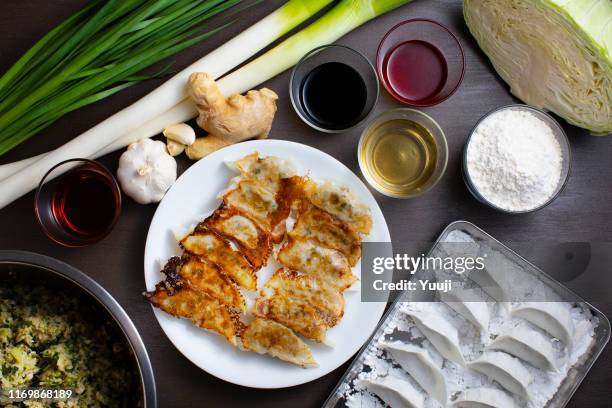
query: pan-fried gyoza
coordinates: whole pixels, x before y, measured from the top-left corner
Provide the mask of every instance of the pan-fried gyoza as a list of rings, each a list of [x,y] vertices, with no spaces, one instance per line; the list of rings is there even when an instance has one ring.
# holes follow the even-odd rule
[[[268,294],[279,294],[306,302],[326,312],[329,316],[329,321],[339,321],[342,317],[344,313],[345,302],[342,293],[334,287],[327,284],[314,276],[282,268],[275,272],[265,285],[262,291],[264,296]]]
[[[349,225],[326,212],[312,205],[303,205],[299,211],[297,219],[293,228],[288,235],[297,239],[314,241],[321,246],[337,250],[345,255],[351,266],[355,266],[361,255],[361,238],[358,233],[351,229]]]
[[[198,327],[216,332],[224,337],[235,347],[238,343],[238,338],[239,334],[242,329],[242,325],[236,312],[226,305],[204,292],[192,288],[188,285],[184,285],[172,291],[168,289],[162,284],[159,284],[153,292],[146,292],[145,296],[153,305],[170,314],[176,317],[188,318]]]
[[[226,206],[235,208],[247,214],[253,219],[258,222],[261,227],[266,231],[270,232],[272,228],[270,219],[277,208],[276,198],[276,194],[253,180],[245,180],[238,182],[236,187],[225,193],[223,200]]]
[[[335,249],[327,248],[318,245],[312,241],[308,241],[289,238],[282,247],[277,256],[280,263],[286,267],[295,270],[318,277],[322,281],[342,291],[348,288],[358,280],[352,273],[350,265],[344,255]]]
[[[233,165],[241,174],[242,178],[254,180],[267,189],[275,193],[279,190],[281,181],[283,179],[289,178],[296,175],[296,171],[294,165],[288,160],[272,156],[261,158],[257,151],[234,162]]]
[[[368,208],[354,197],[347,189],[328,182],[319,184],[305,176],[299,176],[291,162],[272,156],[262,158],[256,151],[230,164],[239,174],[221,197],[222,203],[212,214],[200,222],[192,232],[180,240],[184,256],[171,258],[163,271],[166,277],[152,292],[145,293],[145,297],[155,306],[174,316],[190,319],[195,325],[221,334],[233,345],[245,350],[268,355],[305,367],[317,366],[309,348],[297,335],[318,342],[325,341],[328,329],[338,324],[344,314],[344,291],[357,281],[351,269],[360,259],[362,235],[369,233],[372,223]],[[274,273],[268,281],[258,284],[257,272],[266,265],[277,244],[276,259],[283,267]],[[253,291],[259,289],[252,310],[247,310],[241,289]]]
[[[240,285],[251,290],[256,290],[256,281],[255,268],[250,264],[245,256],[239,252],[233,249],[230,243],[212,231],[200,228],[193,233],[184,238],[180,244],[188,253],[202,257],[217,265]]]
[[[319,342],[324,342],[326,333],[329,328],[335,324],[335,320],[330,318],[327,313],[302,300],[278,294],[275,294],[269,297],[259,297],[256,302],[253,311],[255,316],[264,318],[278,322],[307,338]]]
[[[217,266],[203,259],[187,255],[183,257],[178,273],[180,279],[186,283],[195,290],[202,291],[225,304],[243,312],[246,311],[246,306],[245,301],[237,285]]]
[[[202,225],[237,244],[242,252],[254,268],[258,269],[266,264],[272,251],[272,243],[269,234],[262,230],[255,221],[237,209],[222,206],[213,213],[213,214],[203,221]]]
[[[369,234],[372,226],[372,221],[369,208],[363,203],[357,200],[350,192],[347,188],[338,186],[328,181],[320,185],[311,180],[304,187],[305,194],[311,203],[350,225],[356,231],[363,234]]]
[[[257,318],[249,324],[241,335],[243,347],[246,350],[262,354],[268,354],[272,356],[291,363],[305,367],[316,367],[317,364],[308,346],[288,328],[278,323],[260,318]]]

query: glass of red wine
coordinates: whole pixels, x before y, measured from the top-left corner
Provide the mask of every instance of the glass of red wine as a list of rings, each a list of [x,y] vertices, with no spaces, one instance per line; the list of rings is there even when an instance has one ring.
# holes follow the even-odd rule
[[[79,247],[96,243],[108,235],[118,220],[121,210],[121,195],[119,186],[113,175],[106,167],[99,163],[88,159],[70,159],[57,164],[47,172],[41,181],[35,195],[35,211],[39,224],[48,237],[59,244],[70,247]]]

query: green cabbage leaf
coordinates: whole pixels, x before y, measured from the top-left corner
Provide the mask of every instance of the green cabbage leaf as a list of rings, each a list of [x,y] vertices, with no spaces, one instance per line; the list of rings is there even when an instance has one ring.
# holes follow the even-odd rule
[[[612,133],[612,0],[464,0],[464,16],[466,23],[479,45],[491,61],[497,72],[510,87],[513,94],[528,104],[553,112],[575,125],[588,129],[594,134],[603,135]]]

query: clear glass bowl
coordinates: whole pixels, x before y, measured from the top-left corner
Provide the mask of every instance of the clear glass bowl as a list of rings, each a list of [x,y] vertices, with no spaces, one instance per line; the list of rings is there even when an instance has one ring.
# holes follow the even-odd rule
[[[92,160],[75,158],[58,163],[47,172],[40,182],[35,194],[34,208],[38,223],[47,237],[59,244],[68,247],[81,247],[93,244],[105,238],[111,231],[117,222],[121,212],[121,191],[118,183],[111,172],[102,164]],[[114,210],[112,216],[104,227],[94,233],[83,235],[67,229],[58,216],[54,207],[54,201],[63,179],[77,172],[84,172],[80,177],[99,177],[104,183],[112,194],[114,199]],[[92,211],[91,217],[97,216]]]
[[[483,116],[472,129],[464,147],[462,163],[462,173],[465,184],[472,195],[480,202],[498,211],[509,214],[520,214],[533,212],[545,207],[555,200],[563,190],[568,181],[571,169],[571,149],[569,141],[565,132],[558,122],[551,116],[547,113],[539,109],[523,104],[512,104],[494,109]],[[524,110],[529,111],[548,124],[560,145],[562,153],[562,163],[561,176],[558,184],[554,192],[548,200],[542,204],[532,209],[516,211],[507,210],[496,205],[485,198],[478,190],[470,176],[467,164],[467,154],[469,145],[472,137],[475,131],[484,120],[493,114],[506,109]]]
[[[397,108],[383,113],[370,122],[364,131],[362,132],[358,147],[358,161],[362,173],[370,185],[379,192],[390,197],[404,199],[414,198],[420,196],[433,188],[441,179],[446,169],[448,160],[448,147],[446,138],[444,132],[435,120],[428,115],[420,111],[409,108]],[[405,194],[400,194],[389,191],[389,186],[386,187],[372,177],[367,169],[368,164],[367,155],[371,154],[367,137],[372,129],[386,122],[395,119],[404,119],[416,122],[430,131],[435,141],[437,149],[436,156],[436,161],[434,170],[424,185],[417,189]]]
[[[300,118],[307,124],[317,130],[328,133],[338,133],[347,131],[364,122],[376,104],[379,93],[379,83],[375,68],[369,60],[361,53],[347,46],[331,44],[319,47],[312,50],[301,59],[292,71],[289,87],[290,98],[294,109]],[[307,112],[300,95],[304,80],[316,67],[330,62],[340,62],[348,65],[360,75],[364,82],[366,90],[366,101],[359,117],[348,126],[340,129],[325,127],[313,120]]]
[[[453,95],[460,85],[464,77],[465,61],[463,49],[457,37],[447,28],[436,21],[425,19],[411,19],[399,23],[386,33],[381,42],[377,51],[376,64],[378,75],[383,85],[389,94],[399,102],[409,106],[422,107],[431,106],[441,103]],[[443,82],[433,94],[420,99],[410,99],[402,95],[394,86],[388,75],[388,60],[397,47],[408,42],[423,42],[434,48],[441,55],[445,63],[446,75]]]

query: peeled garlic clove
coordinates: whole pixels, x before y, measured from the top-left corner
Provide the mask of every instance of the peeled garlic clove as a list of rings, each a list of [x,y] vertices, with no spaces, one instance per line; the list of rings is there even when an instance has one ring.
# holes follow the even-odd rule
[[[167,141],[166,148],[169,154],[174,157],[180,155],[185,149],[185,145],[181,143],[175,141],[171,139],[167,139]]]
[[[196,138],[195,132],[192,127],[184,123],[172,125],[164,129],[163,133],[167,138],[184,145],[188,146],[194,143]]]

